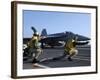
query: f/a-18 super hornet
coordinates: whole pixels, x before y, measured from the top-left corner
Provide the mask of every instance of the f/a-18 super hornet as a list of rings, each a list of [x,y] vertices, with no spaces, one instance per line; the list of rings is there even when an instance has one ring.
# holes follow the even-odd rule
[[[82,44],[80,45],[85,45],[89,43],[90,38],[86,37],[82,35],[77,34],[67,31],[59,33],[49,34],[48,35],[46,29],[43,29],[40,36],[40,41],[38,41],[42,44],[41,45],[42,48],[50,46],[48,47],[53,48],[56,46],[60,46],[64,45],[64,43],[68,40],[70,39],[68,38],[73,38],[77,37],[77,41],[80,43]],[[23,40],[23,44],[27,44],[31,39],[32,38],[24,38]],[[33,31],[33,33],[38,33],[38,32],[35,27],[31,27],[31,28]],[[27,50],[27,45],[26,47],[25,45],[26,49],[24,49],[24,53],[25,52],[27,52],[28,48]],[[27,53],[25,53],[25,54],[26,54]]]
[[[49,46],[53,48],[55,46],[59,46],[63,45],[65,41],[66,41],[71,37],[77,37],[77,41],[78,41],[84,44],[84,45],[89,43],[90,38],[86,37],[82,35],[77,34],[67,31],[59,33],[49,34],[48,35],[46,29],[43,29],[40,36],[41,36],[41,37],[40,41],[41,45],[42,48],[48,45]],[[23,41],[25,45],[30,39],[31,41],[31,38],[30,38],[24,38]],[[32,29],[34,33],[38,32],[35,27],[31,27],[31,29]]]

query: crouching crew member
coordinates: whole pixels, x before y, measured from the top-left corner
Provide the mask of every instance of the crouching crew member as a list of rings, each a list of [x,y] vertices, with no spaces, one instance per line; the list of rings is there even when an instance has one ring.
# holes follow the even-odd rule
[[[87,42],[79,42],[77,41],[78,37],[76,36],[73,38],[71,38],[66,41],[64,47],[64,51],[63,55],[62,55],[58,57],[53,58],[53,60],[56,60],[61,59],[67,56],[69,61],[72,61],[72,57],[73,57],[78,54],[78,49],[77,51],[76,45],[83,45],[89,43]]]
[[[40,62],[37,60],[39,56],[42,52],[42,50],[39,43],[40,37],[38,33],[34,33],[31,40],[29,41],[27,45],[28,45],[29,49],[29,55],[32,56],[32,60],[33,58],[32,63]]]
[[[73,57],[78,54],[78,49],[77,51],[76,45],[80,44],[78,43],[77,42],[77,38],[73,39],[69,39],[65,44],[64,49],[64,54],[67,55],[68,55],[68,60],[71,61],[72,61],[72,57]]]

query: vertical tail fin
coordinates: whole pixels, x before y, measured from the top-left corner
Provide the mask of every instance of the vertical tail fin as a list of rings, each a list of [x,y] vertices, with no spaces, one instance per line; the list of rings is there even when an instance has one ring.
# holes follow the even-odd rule
[[[41,33],[41,36],[47,36],[47,33],[46,29],[43,29]]]

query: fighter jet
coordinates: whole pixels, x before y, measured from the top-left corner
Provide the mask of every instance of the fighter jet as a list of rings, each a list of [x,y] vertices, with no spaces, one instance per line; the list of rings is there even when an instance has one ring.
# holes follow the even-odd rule
[[[47,34],[47,33],[46,29],[43,29],[41,33],[41,40],[40,41],[42,49],[43,48],[47,45],[52,47],[53,48],[55,46],[59,46],[63,45],[63,42],[67,41],[70,37],[74,37],[72,38],[77,37],[77,41],[82,42],[83,40],[83,44],[88,44],[90,39],[91,38],[86,37],[82,35],[76,34],[69,31],[61,32],[61,33]],[[32,29],[34,33],[38,32],[35,27],[31,27],[31,29]],[[24,38],[24,42],[26,42],[30,40],[30,38],[26,38],[25,40]]]
[[[51,46],[52,47],[56,46],[60,46],[63,44],[60,42],[65,42],[66,41],[70,38],[73,37],[73,38],[77,37],[77,41],[82,43],[82,40],[84,44],[88,44],[90,39],[90,38],[77,34],[67,31],[59,33],[51,34],[47,34],[46,29],[43,29],[42,32],[41,36],[42,38],[40,42],[42,43],[42,47],[44,47],[45,44],[47,44]]]
[[[85,45],[89,43],[90,38],[80,35],[67,31],[59,33],[49,34],[48,35],[46,29],[43,29],[40,36],[41,37],[39,43],[40,41],[41,45],[42,50],[44,48],[55,48],[56,46],[59,47],[64,47],[66,41],[70,39],[68,38],[72,38],[77,37],[77,41],[82,43],[81,44],[81,45]],[[28,58],[29,53],[28,55],[29,49],[29,47],[28,49],[27,43],[32,39],[30,38],[23,38],[23,56],[24,58],[22,59],[27,60]],[[37,33],[38,31],[34,28],[36,27],[31,27],[31,28],[33,32],[33,34]],[[83,42],[84,41],[86,42]]]

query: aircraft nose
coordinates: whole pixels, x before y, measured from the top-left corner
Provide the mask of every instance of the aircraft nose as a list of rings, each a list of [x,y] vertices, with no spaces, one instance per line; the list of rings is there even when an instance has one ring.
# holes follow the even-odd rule
[[[90,39],[90,38],[84,36],[78,35],[77,34],[78,39],[76,40],[81,41],[91,40]]]

